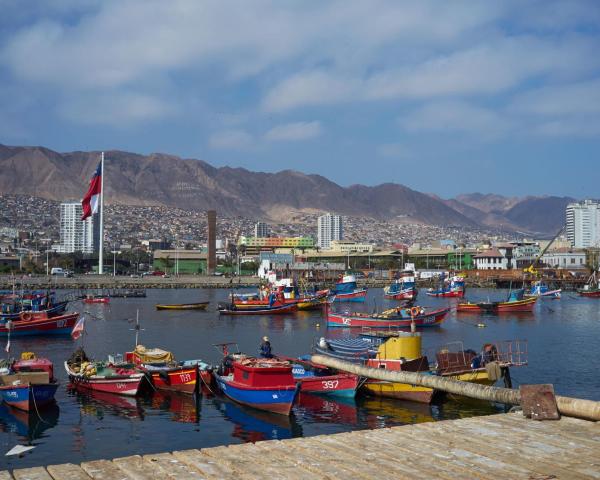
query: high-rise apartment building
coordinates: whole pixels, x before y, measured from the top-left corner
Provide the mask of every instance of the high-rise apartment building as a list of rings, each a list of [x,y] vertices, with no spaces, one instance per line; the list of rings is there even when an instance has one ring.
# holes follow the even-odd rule
[[[270,229],[268,224],[263,222],[257,222],[255,225],[255,235],[253,235],[257,238],[265,238],[269,237],[270,233]]]
[[[338,215],[332,215],[328,213],[328,214],[318,217],[318,227],[317,244],[319,248],[326,249],[331,248],[331,240],[343,240],[343,230],[342,217]]]
[[[600,203],[592,200],[585,200],[581,202],[569,204],[566,209],[566,229],[567,237],[573,247],[578,248],[600,247]]]
[[[81,221],[82,211],[82,206],[80,202],[66,202],[60,204],[60,244],[56,250],[60,253],[72,253],[76,252],[89,253],[93,253],[97,248],[98,239],[94,232],[97,232],[97,215],[93,215],[85,220]]]

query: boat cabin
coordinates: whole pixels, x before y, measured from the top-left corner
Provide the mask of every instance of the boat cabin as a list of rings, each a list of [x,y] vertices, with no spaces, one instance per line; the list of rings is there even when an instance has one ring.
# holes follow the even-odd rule
[[[53,369],[53,365],[51,361],[45,358],[33,358],[29,359],[22,359],[15,362],[12,367],[16,373],[38,373],[47,374],[47,376],[42,376],[39,378],[45,378],[49,379],[41,382],[42,383],[46,383],[54,380]]]
[[[292,374],[292,367],[288,362],[272,359],[264,359],[249,358],[233,362],[233,381],[239,384],[254,387],[260,387],[271,388],[279,386],[295,386],[295,381]]]

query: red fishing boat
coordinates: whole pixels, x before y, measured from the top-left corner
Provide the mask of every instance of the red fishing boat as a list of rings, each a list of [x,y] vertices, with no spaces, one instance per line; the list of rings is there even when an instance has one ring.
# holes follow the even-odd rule
[[[342,397],[354,398],[359,385],[359,376],[352,374],[343,372],[341,373],[325,366],[319,365],[304,359],[295,359],[283,357],[292,363],[292,372],[294,379],[300,383],[300,391],[306,393],[310,393],[332,395]]]
[[[420,307],[412,307],[412,309],[394,308],[380,313],[370,314],[358,312],[350,313],[327,312],[327,325],[330,327],[336,327],[359,328],[365,327],[378,328],[388,328],[392,327],[401,328],[410,328],[412,323],[417,327],[438,327],[444,320],[449,311],[449,307],[430,311],[426,311]]]
[[[110,298],[107,296],[85,295],[87,296],[83,299],[83,303],[93,304],[95,303],[106,304],[110,302]]]
[[[581,296],[591,298],[600,298],[600,286],[598,280],[596,276],[596,272],[594,271],[588,280],[587,284],[581,289],[577,290],[577,293]]]
[[[148,373],[155,388],[162,390],[173,391],[191,394],[197,391],[199,378],[209,386],[212,380],[212,376],[209,365],[199,360],[191,360],[176,362],[172,353],[158,348],[148,349],[142,345],[138,345],[134,351],[125,353],[125,361],[134,365],[141,370]]]
[[[257,409],[285,415],[289,415],[298,390],[296,383],[292,375],[292,367],[290,363],[276,359],[259,359],[239,354],[225,356],[222,366],[214,373],[216,382],[224,395],[237,402]]]
[[[137,395],[142,381],[145,377],[145,374],[134,369],[130,368],[115,366],[108,362],[90,361],[83,350],[79,348],[64,364],[66,370],[71,384],[78,387],[95,391],[128,396],[133,396]]]
[[[46,312],[21,312],[19,320],[11,320],[10,336],[16,336],[49,335],[66,335],[70,334],[80,314],[76,312],[55,316],[49,317]],[[7,336],[9,329],[7,328],[8,322],[0,323],[0,337]]]

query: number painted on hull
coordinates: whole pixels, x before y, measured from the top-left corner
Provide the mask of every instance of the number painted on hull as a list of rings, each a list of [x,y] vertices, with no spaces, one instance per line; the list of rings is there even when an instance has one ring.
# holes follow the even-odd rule
[[[322,385],[323,389],[335,389],[338,387],[339,383],[339,381],[337,380],[329,380],[327,381],[322,381]]]
[[[187,373],[181,373],[183,374],[179,374],[180,379],[182,383],[186,383],[191,381],[192,379],[192,378],[191,374]]]

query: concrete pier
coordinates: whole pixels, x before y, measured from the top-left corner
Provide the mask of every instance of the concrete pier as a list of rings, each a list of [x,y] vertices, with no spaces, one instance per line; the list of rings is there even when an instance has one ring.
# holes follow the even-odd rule
[[[84,462],[80,465],[68,464],[0,472],[0,480],[47,480],[134,479],[139,480],[163,478],[178,479],[323,479],[453,479],[458,478],[481,479],[600,479],[600,423],[564,417],[557,421],[538,421],[526,419],[519,412],[380,429],[284,440],[276,440],[195,450],[190,450]]]

